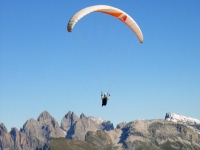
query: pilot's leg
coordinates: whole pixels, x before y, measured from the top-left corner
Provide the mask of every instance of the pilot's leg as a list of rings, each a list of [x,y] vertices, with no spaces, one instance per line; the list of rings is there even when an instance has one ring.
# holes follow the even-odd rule
[[[107,103],[107,99],[105,97],[103,100],[103,105],[107,106],[106,105]]]

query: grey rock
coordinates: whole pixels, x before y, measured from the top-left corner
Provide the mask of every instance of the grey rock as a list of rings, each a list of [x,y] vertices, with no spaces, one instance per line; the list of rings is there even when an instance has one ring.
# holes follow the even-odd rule
[[[59,126],[57,121],[46,111],[44,111],[44,112],[40,114],[37,120],[31,119],[26,122],[20,130],[19,132],[17,128],[12,128],[9,134],[4,124],[0,124],[0,148],[3,150],[9,149],[10,150],[34,150],[37,148],[43,147],[44,144],[52,137],[58,138],[61,137],[65,137],[66,133]]]
[[[116,128],[119,129],[121,129],[125,127],[126,123],[127,122],[124,122],[117,124]]]
[[[15,128],[12,128],[10,132],[11,133],[9,133],[4,125],[5,124],[0,124],[0,150],[32,150],[31,145],[30,147],[30,143],[26,135],[20,132]]]
[[[166,113],[165,117],[166,118],[164,119],[169,121],[181,123],[191,127],[197,130],[200,130],[200,120],[193,118],[188,117],[181,115],[180,115],[173,113]]]
[[[191,128],[186,125],[169,121],[161,120],[138,120],[127,123],[123,128],[121,128],[121,132],[115,132],[115,139],[118,139],[118,144],[115,140],[115,142],[112,143],[119,147],[119,143],[121,143],[121,149],[135,150],[136,149],[150,149],[154,150],[159,149],[164,149],[168,147],[167,149],[172,149],[172,147],[175,147],[175,149],[188,149],[189,146],[191,150],[192,149],[200,149],[200,134]],[[109,131],[108,133],[110,137],[112,137],[113,137],[113,131]],[[120,129],[115,129],[116,131]],[[113,138],[111,138],[112,140],[113,142]]]
[[[118,128],[108,131],[99,130],[93,131],[88,131],[85,136],[85,141],[79,140],[75,140],[59,139],[53,139],[51,143],[47,143],[51,149],[51,145],[54,149],[59,148],[56,145],[60,146],[62,144],[62,149],[70,149],[74,150],[81,149],[86,149],[109,150],[194,150],[192,149],[199,150],[200,148],[200,134],[194,130],[190,127],[186,125],[169,121],[163,120],[138,120],[132,121],[128,123],[124,123],[120,124]],[[80,118],[88,119],[83,114]]]
[[[65,132],[61,129],[60,128],[57,121],[46,111],[44,111],[44,112],[40,114],[37,120],[31,119],[26,122],[21,130],[22,133],[26,134],[26,135],[31,143],[31,147],[35,148],[37,147],[41,147],[52,137],[57,137],[55,138],[61,137],[65,137]]]
[[[100,122],[96,121],[91,117],[86,117],[83,113],[79,116],[81,117],[76,116],[73,112],[69,111],[63,118],[61,122],[61,127],[65,132],[66,130],[66,138],[77,140],[85,140],[85,136],[88,131],[104,130],[108,131],[114,129],[113,124],[109,121],[105,122],[107,121]]]
[[[59,127],[58,123],[46,110],[40,114],[37,120],[31,119],[26,122],[23,127],[19,132],[17,128],[12,128],[9,133],[7,129],[3,123],[0,124],[0,150],[51,150],[52,143],[55,148],[57,142],[66,146],[71,149],[79,149],[83,146],[86,149],[90,149],[129,150],[137,150],[141,149],[145,150],[159,150],[170,149],[179,150],[200,149],[200,132],[199,130],[200,126],[197,119],[182,116],[174,117],[176,115],[172,115],[171,119],[176,121],[174,122],[168,119],[170,114],[165,120],[160,119],[152,120],[138,120],[132,121],[128,123],[123,122],[117,125],[115,130],[111,121],[105,121],[101,118],[88,117],[83,114],[80,115],[80,117],[76,116],[72,111],[68,112],[63,118],[61,122],[61,127]]]
[[[7,129],[3,123],[1,123],[0,126],[0,149],[2,150],[6,149],[9,150],[9,149],[13,150],[14,148],[14,143],[11,138],[10,134],[8,133]]]
[[[102,130],[109,131],[114,129],[113,123],[112,123],[109,121],[105,122],[102,122],[100,125],[100,129]]]
[[[72,135],[73,136],[75,132],[75,128],[77,121],[81,120],[79,119],[80,118],[76,116],[73,112],[69,111],[63,118],[61,121],[61,127],[65,132],[66,130],[66,138],[72,139]]]

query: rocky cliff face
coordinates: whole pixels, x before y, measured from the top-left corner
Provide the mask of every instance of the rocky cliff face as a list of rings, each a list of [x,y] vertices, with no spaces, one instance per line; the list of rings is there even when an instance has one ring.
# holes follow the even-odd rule
[[[194,150],[192,149],[199,150],[200,148],[200,130],[195,130],[189,126],[180,122],[174,122],[166,120],[154,120],[140,120],[132,121],[128,123],[124,122],[117,125],[115,129],[107,131],[98,130],[96,131],[88,131],[85,136],[85,143],[79,143],[79,145],[76,143],[70,143],[76,145],[75,149],[78,148],[88,149],[88,147],[84,148],[87,142],[91,147],[92,145],[92,149],[105,150],[107,149],[112,150],[170,150]],[[55,145],[54,141],[52,141],[51,145],[53,144]],[[69,116],[74,115],[72,112]],[[73,146],[69,147],[74,150]],[[77,116],[73,116],[78,120]],[[63,149],[68,147],[63,146]],[[76,119],[71,119],[74,120]]]
[[[23,128],[19,132],[16,128],[12,128],[10,132],[8,132],[4,124],[0,124],[0,150],[45,150],[58,149],[57,145],[61,149],[66,149],[99,150],[137,150],[141,149],[152,150],[166,150],[170,149],[177,150],[187,150],[191,149],[200,150],[200,131],[197,122],[187,121],[189,120],[180,122],[182,117],[175,118],[180,120],[178,121],[172,121],[168,119],[170,115],[163,120],[138,120],[132,121],[128,123],[124,122],[117,125],[114,130],[113,125],[110,121],[105,121],[101,118],[87,117],[83,114],[80,115],[80,117],[76,116],[73,112],[68,112],[63,118],[61,122],[61,128],[57,122],[46,110],[40,114],[37,120],[31,119],[24,124]]]
[[[200,149],[200,134],[189,127],[183,124],[171,122],[172,121],[158,120],[136,120],[138,121],[133,121],[126,124],[124,127],[120,128],[110,131],[107,132],[111,138],[113,144],[116,149],[126,149],[130,150],[143,149],[150,149],[154,150],[159,149],[178,149],[176,150],[183,149]]]
[[[33,119],[27,120],[25,124],[23,126],[19,132],[16,128],[12,128],[10,132],[9,133],[4,125],[5,124],[0,124],[0,150],[29,150],[40,149],[38,148],[45,146],[43,145],[51,139],[49,138],[60,138],[60,137],[78,140],[85,140],[85,136],[88,131],[104,130],[108,131],[114,129],[113,124],[109,121],[105,121],[101,118],[87,117],[83,114],[80,115],[80,117],[76,116],[73,112],[68,112],[63,118],[61,122],[61,128],[59,125],[57,121],[46,111],[44,111],[44,112],[40,114],[37,120]]]
[[[48,142],[47,145],[52,150],[59,148],[55,145],[63,145],[59,149],[61,150],[68,149],[77,150],[75,149],[90,150],[88,149],[95,150],[200,150],[200,134],[191,128],[186,125],[169,121],[163,120],[137,120],[127,123],[122,123],[118,125],[118,128],[108,131],[96,130],[98,131],[88,131],[85,137],[85,141],[79,140],[56,139],[54,139]]]
[[[39,147],[44,145],[43,144],[47,142],[51,137],[65,137],[65,132],[61,129],[60,128],[58,122],[46,111],[44,111],[44,112],[40,114],[37,120],[31,119],[26,122],[23,127],[20,131],[25,134],[28,138],[31,144],[31,147],[35,148],[39,146]]]
[[[173,113],[166,113],[165,120],[176,122],[182,123],[189,126],[194,128],[195,129],[200,130],[200,120],[194,118],[188,117],[181,115],[180,115]]]
[[[69,111],[63,118],[61,122],[61,127],[67,134],[66,133],[66,138],[77,140],[85,140],[85,136],[88,131],[104,130],[108,131],[114,129],[114,128],[113,124],[109,121],[103,121],[101,118],[87,117],[83,114],[80,115],[80,117],[76,116],[73,112]]]
[[[57,121],[46,111],[42,112],[44,113],[41,113],[37,120],[31,119],[26,122],[23,127],[19,132],[16,128],[12,128],[10,132],[9,133],[4,125],[5,124],[0,124],[0,150],[30,150],[38,148],[36,147],[41,147],[52,137],[65,137],[66,133],[61,129],[60,128]]]
[[[10,132],[8,132],[5,126],[3,125],[5,124],[0,124],[0,150],[21,150],[21,149],[26,150],[30,150],[34,149],[32,148],[29,140],[25,134],[20,132],[15,128],[12,128]]]

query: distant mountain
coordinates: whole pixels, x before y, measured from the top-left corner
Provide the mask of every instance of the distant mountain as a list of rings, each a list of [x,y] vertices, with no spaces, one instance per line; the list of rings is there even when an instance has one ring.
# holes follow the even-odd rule
[[[187,116],[180,115],[173,113],[166,113],[165,120],[171,121],[179,123],[182,123],[189,126],[194,128],[195,129],[200,130],[200,120],[194,118],[186,117]]]
[[[187,150],[191,149],[200,150],[200,137],[199,120],[171,113],[167,113],[164,120],[159,119],[151,120],[136,120],[128,123],[124,122],[118,124],[115,129],[110,121],[105,121],[101,118],[87,117],[82,113],[79,117],[70,111],[65,115],[61,121],[61,127],[58,123],[46,110],[39,115],[38,120],[31,119],[27,121],[19,131],[13,127],[9,133],[4,124],[0,123],[0,150],[64,150],[102,150],[166,150]]]
[[[66,138],[76,140],[85,140],[85,136],[88,131],[104,130],[109,131],[109,130],[113,130],[114,128],[113,124],[109,121],[105,122],[102,118],[86,117],[83,113],[79,116],[81,117],[76,116],[73,112],[69,111],[63,118],[61,122],[61,130],[62,128],[65,132],[66,130]]]
[[[105,121],[101,118],[87,117],[83,114],[79,117],[74,114],[73,112],[69,111],[63,118],[61,122],[61,128],[57,122],[47,111],[43,111],[39,116],[37,120],[31,119],[26,121],[22,128],[21,128],[19,132],[18,129],[14,128],[13,127],[9,133],[3,123],[0,124],[0,150],[33,150],[38,149],[44,146],[45,143],[51,139],[49,138],[60,138],[58,137],[80,140],[85,140],[85,135],[88,131],[105,130],[109,131],[114,129],[113,124],[109,121]]]
[[[0,150],[8,149],[9,150],[34,150],[38,147],[43,147],[44,144],[52,137],[58,138],[59,137],[65,137],[66,133],[61,129],[60,128],[58,122],[46,111],[44,111],[44,112],[40,114],[37,120],[31,119],[27,121],[19,131],[15,128],[12,128],[10,132],[9,133],[4,125],[5,124],[0,124]]]
[[[53,139],[46,143],[47,150],[63,150],[67,149],[72,150],[78,149],[85,150],[140,150],[200,150],[200,134],[189,127],[185,125],[175,123],[170,121],[164,120],[135,120],[137,121],[132,121],[128,123],[124,123],[119,125],[116,129],[108,131],[96,130],[98,131],[88,131],[85,137],[85,141],[77,140],[70,140],[62,138],[57,139]]]

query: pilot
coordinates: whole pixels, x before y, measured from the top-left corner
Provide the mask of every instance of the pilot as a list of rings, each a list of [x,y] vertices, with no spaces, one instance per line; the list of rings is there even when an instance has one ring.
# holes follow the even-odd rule
[[[102,94],[101,92],[102,105],[103,106],[101,107],[106,106],[107,102],[108,99],[109,101],[110,95],[111,94],[107,93]]]

